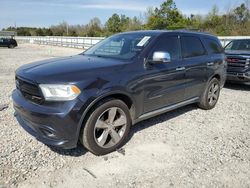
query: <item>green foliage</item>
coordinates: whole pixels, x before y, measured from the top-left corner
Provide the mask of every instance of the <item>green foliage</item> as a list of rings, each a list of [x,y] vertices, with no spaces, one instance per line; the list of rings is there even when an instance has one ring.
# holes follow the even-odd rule
[[[109,35],[116,33],[127,31],[142,30],[143,28],[143,24],[141,20],[137,17],[130,18],[125,15],[120,15],[120,16],[117,14],[113,14],[108,20],[105,25],[104,31],[105,30],[106,30],[106,34]]]
[[[245,4],[244,3],[242,4],[238,7],[234,9],[235,16],[237,21],[241,22],[239,23],[244,23],[248,21],[250,17],[250,13]]]
[[[119,15],[114,13],[103,26],[99,18],[95,17],[86,25],[70,25],[66,22],[63,22],[57,25],[53,25],[49,28],[42,28],[20,27],[16,28],[10,27],[2,30],[16,31],[19,36],[74,36],[105,37],[120,32],[137,30],[150,29],[154,30],[159,29],[167,29],[171,30],[178,29],[186,29],[209,32],[218,35],[250,35],[250,8],[249,10],[250,0],[245,0],[245,2],[221,15],[218,6],[213,6],[210,12],[205,16],[191,14],[190,16],[183,15],[177,7],[174,0],[165,0],[160,6],[155,8],[149,7],[145,14],[145,21],[139,17],[130,18],[125,15]]]
[[[116,14],[114,14],[110,17],[106,23],[106,27],[108,32],[111,33],[117,33],[122,31],[121,28],[121,19],[119,15],[115,13]]]
[[[143,28],[143,24],[141,20],[137,17],[133,17],[132,19],[129,19],[129,21],[126,27],[126,28],[123,29],[126,31],[131,31],[142,30]]]
[[[24,27],[20,27],[16,28],[12,27],[7,27],[9,28],[3,29],[3,31],[5,30],[12,31],[16,31],[17,33],[17,35],[22,36],[49,36],[53,34],[50,28],[38,28]]]
[[[154,11],[149,14],[152,14],[148,17],[148,21],[146,25],[146,28],[151,29],[166,29],[181,28],[185,28],[187,25],[187,21],[177,8],[175,2],[172,0],[167,0],[161,4],[160,8],[155,8],[155,10]]]
[[[201,27],[203,30],[214,34],[223,36],[224,35],[248,35],[250,34],[249,30],[250,30],[250,19],[249,9],[245,4],[241,4],[241,5],[231,10],[226,14],[221,15],[219,14],[219,10],[215,5],[210,12],[205,18],[201,25]]]
[[[89,24],[87,26],[87,36],[92,37],[100,37],[102,32],[101,23],[100,19],[96,17],[94,17],[94,18],[90,20]]]

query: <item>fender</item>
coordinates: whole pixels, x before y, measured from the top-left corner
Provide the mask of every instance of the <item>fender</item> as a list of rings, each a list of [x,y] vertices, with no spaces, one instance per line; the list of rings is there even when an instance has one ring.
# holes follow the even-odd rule
[[[118,94],[124,95],[131,99],[132,103],[135,104],[135,101],[133,97],[128,93],[124,91],[120,90],[115,90],[117,91],[113,91],[105,92],[101,95],[94,99],[87,107],[84,111],[82,115],[81,116],[79,123],[78,122],[77,137],[79,138],[80,131],[83,125],[83,122],[87,114],[91,108],[101,100],[109,96],[114,95],[118,95],[116,94],[120,95]]]

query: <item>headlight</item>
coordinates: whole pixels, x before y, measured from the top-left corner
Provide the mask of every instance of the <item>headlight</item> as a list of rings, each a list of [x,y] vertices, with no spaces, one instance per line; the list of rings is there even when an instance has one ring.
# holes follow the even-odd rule
[[[81,91],[77,86],[73,85],[63,85],[45,84],[40,84],[39,86],[41,89],[44,96],[45,100],[50,101],[67,101],[75,99],[81,92]]]

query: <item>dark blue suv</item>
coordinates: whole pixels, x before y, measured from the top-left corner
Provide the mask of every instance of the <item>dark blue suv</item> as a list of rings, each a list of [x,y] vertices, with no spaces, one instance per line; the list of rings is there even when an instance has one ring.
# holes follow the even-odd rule
[[[43,143],[68,149],[76,147],[79,141],[90,151],[97,155],[103,155],[115,150],[124,144],[128,135],[131,125],[143,120],[192,103],[197,103],[202,109],[212,109],[218,101],[220,90],[223,86],[226,78],[226,63],[223,49],[217,37],[208,34],[183,31],[138,31],[118,34],[107,38],[81,54],[69,57],[38,62],[21,66],[16,72],[16,88],[13,92],[12,96],[17,119],[23,128]]]
[[[0,47],[3,47],[14,48],[18,46],[16,40],[12,38],[0,38]]]

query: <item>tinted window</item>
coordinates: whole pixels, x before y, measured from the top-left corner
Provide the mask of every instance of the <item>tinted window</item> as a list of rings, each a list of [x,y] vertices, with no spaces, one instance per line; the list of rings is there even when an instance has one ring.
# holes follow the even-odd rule
[[[249,51],[250,49],[250,40],[233,40],[235,41],[231,41],[225,48],[225,50],[240,50]]]
[[[169,53],[172,60],[174,60],[179,59],[180,55],[180,52],[178,42],[178,37],[176,36],[164,36],[160,37],[157,41],[157,43],[155,47],[154,48],[153,52],[158,51],[168,52]]]
[[[216,54],[223,53],[224,50],[223,49],[221,45],[222,44],[218,44],[220,43],[212,39],[205,38],[204,40],[206,44],[209,54]]]
[[[206,52],[199,38],[198,37],[186,36],[181,38],[182,54],[183,58],[188,58],[197,56],[201,56],[206,54]]]

